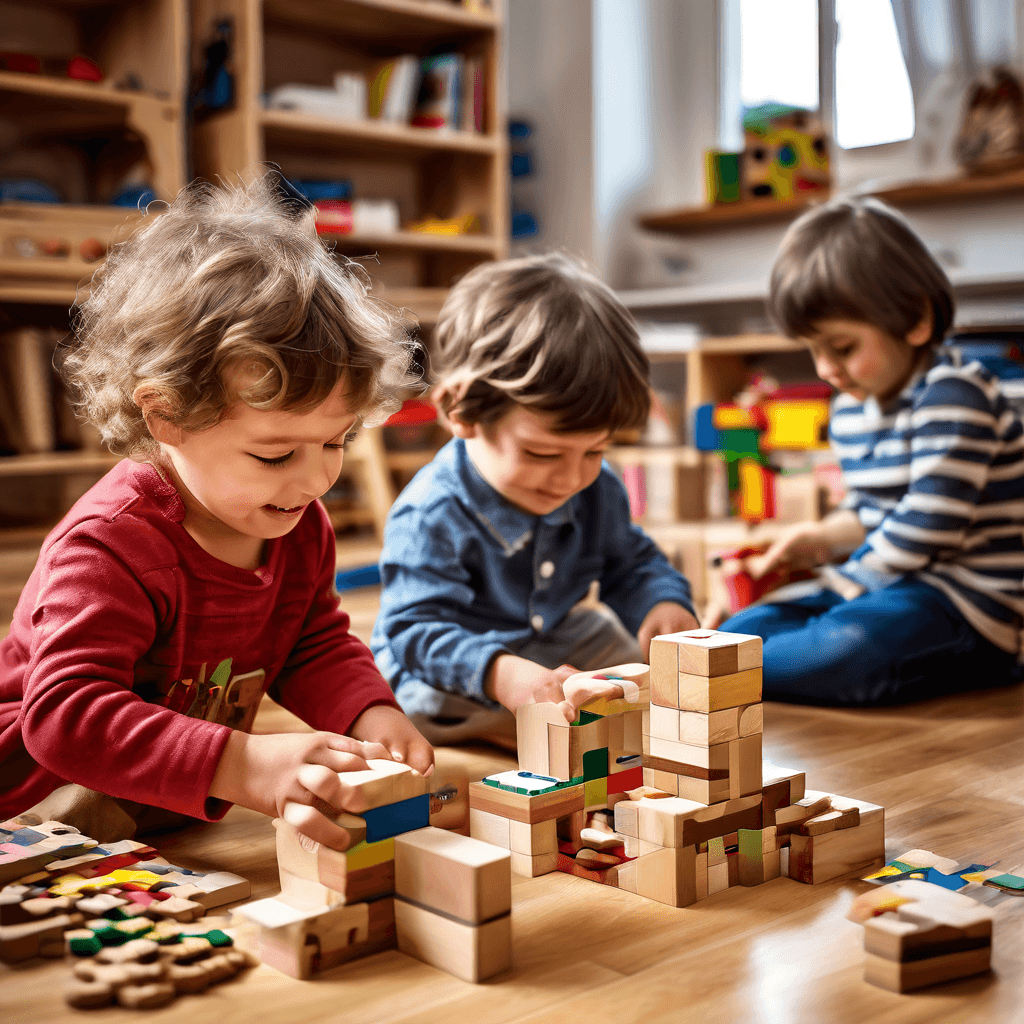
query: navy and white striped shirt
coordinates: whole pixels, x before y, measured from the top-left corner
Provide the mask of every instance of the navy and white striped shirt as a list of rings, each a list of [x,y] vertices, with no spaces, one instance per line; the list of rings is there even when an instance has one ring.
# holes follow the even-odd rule
[[[838,571],[867,590],[877,590],[909,572],[945,593],[974,627],[996,645],[1023,658],[1022,621],[1024,614],[1024,428],[1017,413],[1007,404],[998,380],[977,361],[964,362],[956,349],[938,348],[931,368],[914,376],[901,393],[882,410],[873,397],[861,402],[843,393],[834,402],[829,433],[849,493],[842,507],[856,510],[868,534],[864,543]]]

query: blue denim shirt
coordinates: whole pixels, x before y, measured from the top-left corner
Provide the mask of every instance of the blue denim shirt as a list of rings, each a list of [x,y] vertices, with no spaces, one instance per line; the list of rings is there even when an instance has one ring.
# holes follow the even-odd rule
[[[597,579],[601,598],[635,635],[648,611],[659,601],[674,601],[692,611],[689,585],[642,530],[631,522],[626,491],[606,463],[595,482],[548,515],[534,516],[513,506],[485,481],[472,462],[461,439],[453,439],[417,475],[399,497],[389,513],[381,558],[382,595],[371,643],[377,664],[405,707],[430,704],[412,697],[425,686],[498,707],[484,695],[483,684],[489,665],[499,653],[514,653],[531,640],[557,626]]]

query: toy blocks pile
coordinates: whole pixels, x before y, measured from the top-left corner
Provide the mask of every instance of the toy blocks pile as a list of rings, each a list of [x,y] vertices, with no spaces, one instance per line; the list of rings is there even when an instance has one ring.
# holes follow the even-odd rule
[[[875,805],[805,790],[804,774],[777,768],[762,760],[761,638],[702,629],[654,638],[650,666],[627,665],[572,677],[564,688],[584,697],[577,722],[569,724],[555,704],[526,705],[517,712],[520,771],[498,774],[470,786],[470,835],[510,851],[512,871],[531,876],[559,869],[675,906],[685,906],[734,885],[751,886],[784,875],[812,884],[871,870],[884,864],[884,811]]]
[[[866,894],[856,900],[849,917],[864,925],[865,981],[899,994],[940,982],[984,973],[990,969],[994,916],[992,910],[968,896],[929,882],[910,879],[890,883],[878,891]]]
[[[431,826],[429,782],[405,765],[385,760],[371,760],[367,771],[340,773],[346,805],[359,813],[335,812],[330,817],[348,832],[350,843],[345,851],[332,850],[309,840],[283,819],[275,820],[281,894],[237,908],[239,914],[258,925],[259,951],[264,962],[295,978],[306,979],[352,959],[397,946],[400,950],[472,982],[506,969],[511,963],[511,877],[507,854],[466,837]]]

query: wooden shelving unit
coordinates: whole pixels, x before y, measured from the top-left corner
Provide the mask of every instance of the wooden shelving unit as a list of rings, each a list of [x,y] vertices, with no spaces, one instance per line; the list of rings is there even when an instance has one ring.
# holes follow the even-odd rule
[[[445,0],[192,0],[193,65],[217,24],[230,20],[233,51],[230,66],[236,82],[234,107],[202,119],[194,128],[195,173],[206,178],[244,176],[269,163],[278,166],[287,177],[350,179],[355,199],[392,199],[398,203],[402,229],[388,234],[347,233],[322,235],[339,255],[363,261],[375,294],[401,310],[429,347],[430,334],[452,282],[481,261],[505,257],[508,247],[508,163],[501,64],[502,0],[488,10]],[[336,119],[293,110],[265,109],[263,93],[287,83],[329,87],[338,70],[370,75],[376,63],[400,54],[428,55],[452,50],[482,59],[486,77],[484,131],[440,130],[369,119]],[[387,452],[380,443],[361,452],[366,467],[374,460],[401,481],[429,460],[433,452]],[[480,233],[447,235],[408,230],[408,225],[426,218],[452,218],[475,215]],[[378,530],[395,493],[381,497],[381,475],[375,474],[377,493],[368,503]],[[366,521],[365,509],[340,509],[332,513],[337,525]],[[376,470],[355,470],[364,484]]]
[[[784,202],[747,200],[725,204],[696,206],[641,216],[638,220],[640,226],[652,231],[671,234],[692,234],[717,227],[742,226],[792,220],[820,200],[798,200]],[[982,199],[999,199],[1008,195],[1024,193],[1024,168],[999,174],[968,176],[938,181],[916,181],[869,193],[897,207],[910,207],[939,202],[947,204]]]
[[[63,180],[54,183],[64,203],[0,203],[0,334],[20,327],[38,325],[67,330],[69,309],[87,294],[89,281],[107,248],[135,228],[141,214],[129,208],[106,205],[126,172],[141,162],[148,166],[148,182],[160,199],[171,199],[186,182],[185,104],[188,75],[187,0],[38,0],[39,18],[56,19],[64,35],[75,40],[68,58],[79,52],[96,62],[105,76],[99,83],[41,74],[0,71],[0,117],[16,126],[19,148],[57,152]],[[105,451],[74,449],[0,456],[0,478],[6,496],[0,514],[0,544],[36,543],[82,491],[119,460]],[[49,396],[49,357],[44,351],[35,377],[47,392],[35,403],[39,409],[64,398]],[[10,510],[39,510],[38,525],[11,525]],[[9,372],[9,344],[0,341],[0,372]]]

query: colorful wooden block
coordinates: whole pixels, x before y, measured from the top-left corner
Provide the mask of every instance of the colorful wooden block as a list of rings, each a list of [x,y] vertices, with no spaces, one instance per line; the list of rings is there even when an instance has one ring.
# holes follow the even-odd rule
[[[514,820],[533,823],[570,814],[575,811],[582,811],[584,806],[584,786],[580,784],[554,790],[534,796],[513,793],[487,786],[483,783],[471,783],[469,789],[470,808],[488,811]]]
[[[363,817],[366,823],[366,843],[374,843],[411,831],[429,826],[430,810],[430,796],[428,792],[398,802],[368,809],[363,812]]]
[[[414,797],[429,793],[429,781],[405,764],[383,759],[371,759],[366,762],[370,767],[364,771],[342,772],[338,775],[342,790],[345,809],[352,814],[361,815],[368,809],[396,803]]]

